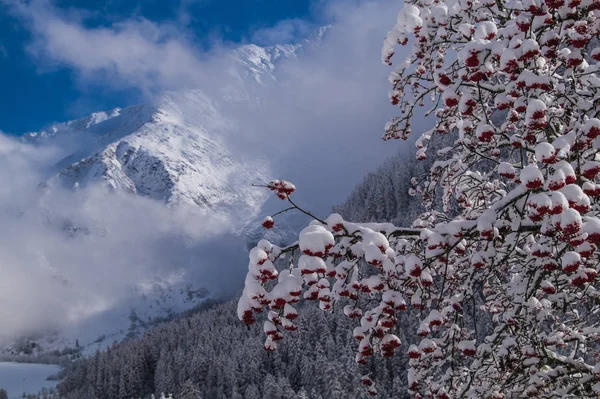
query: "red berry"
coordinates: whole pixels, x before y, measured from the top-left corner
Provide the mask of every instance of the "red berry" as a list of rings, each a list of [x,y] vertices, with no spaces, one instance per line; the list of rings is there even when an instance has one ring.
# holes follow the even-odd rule
[[[274,227],[274,220],[269,216],[267,216],[264,220],[262,224],[263,227],[267,229],[270,229]]]

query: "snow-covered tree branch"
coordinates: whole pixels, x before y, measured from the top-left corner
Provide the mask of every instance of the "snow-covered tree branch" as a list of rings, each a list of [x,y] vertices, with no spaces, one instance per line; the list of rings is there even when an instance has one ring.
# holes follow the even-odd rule
[[[599,211],[600,87],[599,64],[600,0],[487,0],[408,1],[400,12],[397,22],[383,44],[383,61],[391,65],[396,45],[412,45],[412,54],[392,70],[390,101],[400,107],[400,115],[386,125],[384,139],[408,138],[417,108],[431,102],[436,125],[417,139],[417,159],[435,158],[430,174],[414,182],[414,193],[426,204],[426,211],[406,229],[383,223],[351,223],[335,213],[324,220],[316,219],[300,233],[298,243],[282,249],[262,239],[251,252],[245,289],[238,307],[238,318],[251,325],[256,313],[268,308],[265,349],[275,350],[284,330],[295,330],[296,303],[302,298],[317,301],[324,311],[342,308],[345,315],[359,320],[353,334],[358,341],[356,361],[363,364],[370,355],[392,356],[397,352],[409,358],[408,385],[414,397],[455,398],[572,397],[583,398],[600,396],[600,296],[598,290],[600,227]],[[404,346],[398,337],[400,311],[417,313],[419,342]],[[452,145],[434,154],[427,153],[428,144],[435,135],[456,135]],[[289,183],[276,180],[267,186],[298,209],[289,198],[295,188]],[[298,262],[283,262],[283,253],[298,252]],[[363,381],[373,395],[376,383],[366,376]],[[273,227],[273,218],[264,221],[265,227]]]

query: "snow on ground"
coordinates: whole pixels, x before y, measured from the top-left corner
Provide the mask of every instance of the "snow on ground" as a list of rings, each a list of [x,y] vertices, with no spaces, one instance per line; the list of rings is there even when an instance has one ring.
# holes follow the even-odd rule
[[[51,365],[27,363],[20,363],[0,362],[0,388],[7,390],[9,398],[18,398],[25,392],[30,394],[37,393],[44,388],[53,388],[59,381],[49,381],[45,379],[49,376],[58,373],[61,368],[55,365]]]

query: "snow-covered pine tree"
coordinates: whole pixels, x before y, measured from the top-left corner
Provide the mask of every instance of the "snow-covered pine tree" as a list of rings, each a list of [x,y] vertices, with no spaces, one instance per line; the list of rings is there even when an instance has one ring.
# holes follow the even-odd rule
[[[344,203],[334,208],[334,212],[341,214],[345,219],[363,222],[390,222],[398,226],[410,225],[424,209],[419,198],[409,194],[412,188],[411,181],[412,176],[424,176],[433,164],[433,159],[427,159],[420,162],[414,162],[414,150],[409,146],[402,148],[400,152],[387,160],[374,172],[368,173],[363,180],[352,192]],[[456,137],[456,131],[450,134],[433,136],[428,144],[428,151],[434,153],[453,144]],[[439,202],[441,190],[438,190],[435,200]]]
[[[294,330],[295,304],[302,297],[318,301],[321,310],[343,309],[344,314],[360,321],[352,333],[358,341],[356,361],[364,364],[371,355],[393,356],[400,346],[398,315],[409,310],[418,314],[420,342],[400,350],[409,357],[408,384],[413,396],[438,398],[597,397],[600,393],[600,362],[598,350],[600,331],[598,280],[600,230],[599,207],[600,91],[598,34],[600,30],[600,0],[407,0],[384,44],[383,61],[391,65],[395,46],[411,42],[412,53],[392,71],[390,100],[400,108],[400,115],[387,124],[384,139],[408,138],[416,108],[431,100],[437,123],[417,140],[417,159],[434,158],[428,177],[413,182],[427,210],[404,229],[388,223],[352,223],[335,214],[324,220],[317,218],[301,232],[297,243],[283,249],[263,240],[251,251],[245,289],[238,306],[238,318],[251,325],[257,313],[267,307],[265,349],[274,351],[287,330]],[[459,135],[452,145],[434,154],[427,151],[430,138],[453,132]],[[297,209],[290,196],[296,187],[282,180],[266,185]],[[302,253],[296,265],[282,260],[285,254]],[[491,326],[482,331],[479,314],[485,312]],[[375,395],[375,382],[366,375],[362,382]],[[438,189],[444,194],[441,206],[434,206]]]

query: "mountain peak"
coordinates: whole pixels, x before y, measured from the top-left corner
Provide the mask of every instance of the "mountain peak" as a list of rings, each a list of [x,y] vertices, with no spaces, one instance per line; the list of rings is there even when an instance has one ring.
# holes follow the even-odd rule
[[[284,59],[294,59],[303,48],[303,44],[296,44],[278,45],[267,47],[261,47],[254,44],[250,44],[239,47],[233,50],[230,56],[233,61],[235,66],[241,71],[258,83],[264,83],[271,82],[276,80],[274,73],[277,62]]]
[[[140,109],[139,106],[126,108],[121,111],[122,119],[117,130],[108,130],[98,136],[98,149],[63,168],[56,179],[67,187],[82,186],[100,182],[113,189],[123,190],[173,205],[183,203],[196,205],[216,210],[221,210],[239,206],[254,215],[262,205],[263,197],[253,189],[248,182],[263,180],[267,167],[259,162],[240,161],[240,157],[234,156],[224,141],[224,137],[232,133],[233,125],[228,122],[210,98],[199,90],[165,93],[154,107]],[[110,123],[115,121],[106,120],[88,128],[100,131],[104,123]]]

